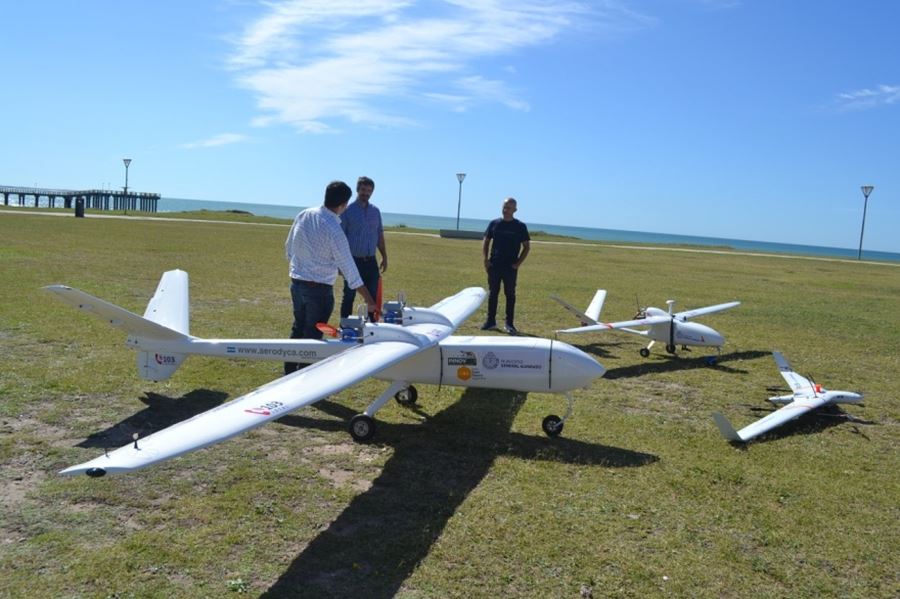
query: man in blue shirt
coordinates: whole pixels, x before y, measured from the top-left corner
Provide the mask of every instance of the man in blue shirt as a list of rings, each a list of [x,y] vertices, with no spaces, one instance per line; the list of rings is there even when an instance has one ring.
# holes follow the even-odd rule
[[[355,265],[345,236],[340,225],[340,216],[345,210],[352,193],[348,185],[341,181],[334,181],[326,187],[324,205],[304,210],[297,215],[285,243],[285,251],[289,264],[294,319],[291,335],[292,339],[308,338],[321,340],[322,334],[316,327],[317,323],[327,323],[334,308],[334,284],[339,270],[343,274],[345,281],[360,294],[372,311],[375,307],[375,300],[364,285]],[[284,368],[285,374],[289,374],[302,366],[296,363],[285,361]]]
[[[485,330],[493,330],[497,328],[496,317],[500,287],[502,283],[506,300],[506,314],[505,331],[513,336],[518,333],[514,325],[517,275],[519,268],[530,252],[530,237],[526,225],[513,217],[517,209],[516,199],[509,197],[502,204],[502,217],[490,222],[485,232],[483,240],[483,250],[484,266],[488,276],[489,293],[487,319],[480,329]]]
[[[362,175],[357,181],[357,199],[349,205],[341,217],[341,226],[346,235],[353,259],[366,288],[372,297],[376,297],[380,275],[387,270],[388,263],[381,216],[379,209],[369,201],[374,190],[374,180]],[[355,291],[345,279],[343,299],[340,310],[341,317],[350,316],[353,310]],[[381,255],[380,269],[376,257],[376,247]],[[374,319],[373,309],[370,304],[369,309],[370,320]]]

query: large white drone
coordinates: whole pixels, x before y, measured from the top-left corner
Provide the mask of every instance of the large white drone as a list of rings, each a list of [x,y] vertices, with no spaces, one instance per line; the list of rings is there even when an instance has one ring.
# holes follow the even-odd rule
[[[726,440],[733,442],[746,442],[772,429],[782,425],[810,411],[830,404],[859,403],[863,400],[863,394],[846,391],[830,391],[802,376],[794,371],[781,353],[776,351],[772,353],[780,372],[792,390],[791,394],[767,398],[770,402],[783,407],[738,431],[734,429],[722,413],[714,412],[713,417],[721,433]]]
[[[136,350],[138,371],[144,379],[158,381],[170,377],[189,354],[261,360],[315,362],[309,366],[267,384],[243,396],[84,463],[62,470],[65,475],[84,473],[93,477],[139,469],[219,442],[326,398],[370,377],[390,381],[390,386],[361,414],[352,417],[349,431],[356,441],[366,441],[375,434],[374,414],[393,396],[400,402],[415,402],[417,393],[411,383],[506,389],[525,392],[564,393],[568,400],[566,416],[548,415],[541,426],[550,437],[559,435],[574,406],[571,391],[587,386],[605,372],[604,367],[584,352],[558,340],[511,337],[452,336],[453,331],[482,303],[486,291],[476,287],[468,288],[425,309],[394,303],[385,305],[385,323],[370,323],[356,317],[342,321],[341,341],[264,339],[202,339],[189,334],[188,274],[182,270],[166,271],[143,317],[71,287],[56,285],[45,288],[65,302],[91,314],[128,333],[127,345]]]
[[[667,300],[667,310],[651,307],[640,310],[633,320],[605,323],[598,320],[606,294],[606,290],[598,290],[585,313],[580,312],[559,297],[550,297],[581,319],[582,326],[573,328],[557,330],[556,333],[585,333],[612,330],[617,330],[651,339],[648,344],[638,352],[643,357],[649,357],[650,350],[657,341],[664,343],[666,351],[674,355],[678,344],[685,350],[688,346],[716,347],[720,352],[725,339],[719,332],[705,325],[688,321],[699,316],[725,310],[740,305],[739,301],[725,303],[674,313],[674,300]],[[709,356],[706,361],[712,365],[717,361],[714,356]],[[648,327],[645,329],[638,329],[634,327]]]

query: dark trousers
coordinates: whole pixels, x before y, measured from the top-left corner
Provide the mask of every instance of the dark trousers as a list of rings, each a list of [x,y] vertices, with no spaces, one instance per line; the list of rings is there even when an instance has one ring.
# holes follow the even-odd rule
[[[488,271],[488,283],[489,289],[487,322],[495,324],[501,283],[504,291],[506,303],[506,324],[514,325],[514,319],[516,296],[516,287],[518,270],[509,265],[492,263]]]
[[[294,321],[291,332],[291,339],[322,339],[323,335],[316,327],[317,322],[327,323],[334,308],[334,298],[333,287],[328,285],[293,280],[290,287],[293,306]],[[285,362],[284,367],[285,374],[289,374],[302,367],[301,363]]]
[[[377,260],[373,257],[365,260],[360,258],[354,257],[354,261],[365,286],[370,293],[373,299],[377,299],[377,289],[380,276]],[[351,289],[345,279],[344,284],[343,297],[340,309],[340,314],[342,318],[349,316],[353,313],[353,306],[357,293],[352,287]]]

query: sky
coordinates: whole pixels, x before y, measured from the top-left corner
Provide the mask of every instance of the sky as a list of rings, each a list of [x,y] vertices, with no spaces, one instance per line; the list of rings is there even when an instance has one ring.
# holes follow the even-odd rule
[[[865,205],[865,249],[900,252],[900,47],[896,33],[900,3],[889,0],[306,0],[157,0],[150,2],[99,0],[0,1],[0,71],[5,90],[0,99],[0,184],[73,189],[123,187],[127,157],[130,189],[176,198],[305,206],[321,204],[326,183],[366,175],[377,182],[373,202],[386,212],[455,217],[460,197],[462,218],[499,218],[502,199],[515,196],[523,222],[857,248]],[[874,185],[866,206],[860,187]],[[460,188],[456,173],[467,173]]]

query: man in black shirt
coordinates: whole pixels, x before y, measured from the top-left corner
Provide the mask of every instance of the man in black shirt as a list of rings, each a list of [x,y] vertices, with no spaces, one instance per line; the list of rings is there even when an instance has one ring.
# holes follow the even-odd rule
[[[489,293],[487,318],[481,330],[496,330],[496,316],[500,286],[502,281],[506,302],[506,314],[505,329],[507,333],[514,335],[518,333],[514,325],[515,293],[518,269],[526,258],[530,250],[530,239],[526,225],[512,216],[517,211],[517,201],[513,198],[507,198],[502,204],[502,217],[491,221],[485,232],[483,240],[483,252],[484,264],[488,277]]]

